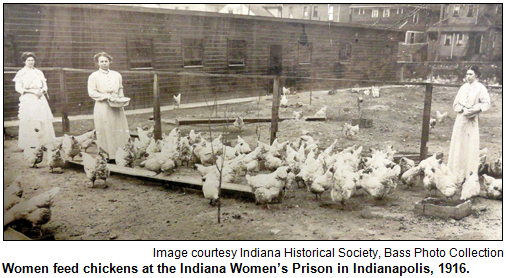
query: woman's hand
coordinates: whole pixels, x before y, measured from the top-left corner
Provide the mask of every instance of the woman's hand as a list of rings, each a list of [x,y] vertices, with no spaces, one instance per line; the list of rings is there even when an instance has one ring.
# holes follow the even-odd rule
[[[467,119],[471,119],[473,118],[481,112],[481,108],[479,107],[473,107],[469,108],[464,108],[464,110],[463,114]]]

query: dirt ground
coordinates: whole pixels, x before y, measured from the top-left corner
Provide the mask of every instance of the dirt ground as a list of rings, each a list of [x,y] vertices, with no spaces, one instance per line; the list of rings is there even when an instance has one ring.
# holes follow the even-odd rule
[[[108,180],[108,189],[91,188],[82,168],[68,168],[61,174],[50,173],[45,161],[34,170],[22,158],[22,153],[15,151],[17,142],[15,137],[4,141],[4,187],[21,175],[25,198],[29,198],[57,186],[61,189],[54,199],[51,221],[44,226],[43,232],[59,240],[502,240],[503,218],[502,202],[478,197],[472,199],[473,211],[471,215],[460,220],[421,216],[413,213],[414,205],[429,195],[422,187],[407,189],[402,183],[385,201],[376,201],[361,191],[344,206],[333,203],[327,191],[319,201],[305,188],[294,187],[280,204],[271,204],[268,208],[240,198],[224,197],[221,204],[221,223],[217,223],[217,207],[211,207],[200,191],[179,188],[120,175],[112,175]],[[325,148],[337,138],[339,147],[344,148],[355,144],[364,146],[364,150],[392,145],[398,153],[419,154],[424,97],[424,88],[420,87],[381,88],[381,98],[373,98],[362,93],[351,93],[350,89],[330,96],[327,91],[303,92],[288,96],[289,107],[280,109],[280,117],[291,117],[294,110],[304,112],[304,116],[311,116],[325,104],[327,108],[327,122],[311,122],[288,120],[279,123],[278,136],[280,140],[294,140],[302,134],[309,134],[319,141],[320,146]],[[502,156],[502,92],[491,92],[492,107],[480,117],[481,148],[487,147],[490,160]],[[450,120],[430,130],[429,153],[441,151],[447,155],[452,131],[454,114],[451,107],[457,88],[435,88],[432,103],[432,116],[436,110],[450,113]],[[240,115],[244,117],[270,116],[272,99],[262,96],[261,101],[219,106],[217,112],[219,117]],[[238,134],[253,146],[257,139],[268,143],[270,123],[248,124],[240,132],[229,126],[212,126],[213,138],[223,131],[229,131],[228,141],[234,146]],[[166,110],[161,116],[166,119],[181,118],[205,118],[216,115],[209,108]],[[341,132],[343,124],[361,116],[374,121],[371,128],[361,129],[357,139],[346,139]],[[80,134],[94,127],[91,120],[71,122],[71,134]],[[141,114],[127,117],[131,128],[143,125],[151,115]],[[184,136],[192,129],[204,132],[209,139],[209,127],[205,125],[180,126]],[[167,134],[174,126],[163,124],[163,132]],[[357,104],[358,95],[364,99],[359,111]],[[198,175],[188,169],[182,169],[180,173]],[[6,130],[11,135],[17,134],[14,127]],[[55,130],[61,130],[57,124]]]

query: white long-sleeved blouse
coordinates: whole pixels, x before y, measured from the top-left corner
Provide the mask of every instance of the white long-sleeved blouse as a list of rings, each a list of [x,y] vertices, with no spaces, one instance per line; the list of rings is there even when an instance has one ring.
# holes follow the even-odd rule
[[[122,78],[121,74],[115,71],[111,70],[105,71],[101,69],[93,73],[89,76],[88,83],[88,90],[89,96],[93,99],[97,101],[107,100],[113,92],[122,97],[125,95],[123,93]]]
[[[18,71],[13,80],[15,83],[15,90],[22,95],[23,95],[25,91],[35,90],[36,91],[41,89],[47,91],[48,89],[46,81],[47,81],[42,71],[35,68],[30,68],[25,66],[24,68]]]

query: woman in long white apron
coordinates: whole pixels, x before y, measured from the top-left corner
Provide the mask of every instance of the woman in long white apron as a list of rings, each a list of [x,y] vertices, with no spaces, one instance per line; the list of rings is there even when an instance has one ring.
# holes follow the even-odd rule
[[[116,98],[125,96],[123,95],[122,77],[120,73],[109,69],[109,66],[112,61],[112,57],[105,52],[101,52],[94,56],[95,63],[99,66],[99,70],[90,75],[88,81],[88,92],[90,97],[95,100],[94,115],[94,122],[97,139],[97,145],[107,151],[110,159],[115,159],[115,153],[119,147],[124,147],[130,137],[128,125],[125,113],[123,107],[111,107],[107,100],[112,97]]]
[[[31,52],[24,52],[21,58],[25,64],[24,68],[18,71],[13,80],[15,83],[15,89],[20,95],[20,100],[18,116],[20,121],[19,124],[18,147],[20,151],[42,145],[49,149],[55,148],[56,138],[52,122],[53,116],[46,97],[48,88],[44,74],[39,70],[34,67],[36,59],[36,55]]]
[[[482,75],[477,66],[472,66],[466,73],[466,82],[459,90],[454,102],[453,107],[454,111],[457,112],[450,145],[448,164],[451,171],[458,176],[461,181],[464,177],[469,178],[471,172],[475,175],[477,175],[479,164],[480,135],[479,132],[479,114],[490,109],[490,96],[485,86],[477,80]],[[479,184],[477,181],[472,185],[466,184],[472,187],[464,189],[475,193],[470,194],[476,196],[479,192]]]

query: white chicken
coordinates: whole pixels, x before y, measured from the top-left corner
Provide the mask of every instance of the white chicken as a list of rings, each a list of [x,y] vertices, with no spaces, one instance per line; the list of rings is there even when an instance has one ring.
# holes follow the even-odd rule
[[[401,157],[399,160],[399,164],[401,168],[401,172],[400,175],[404,174],[406,171],[416,166],[414,160],[412,160],[406,157]]]
[[[484,186],[486,191],[487,197],[493,199],[502,199],[502,193],[503,189],[502,179],[495,179],[494,177],[484,174],[486,175],[483,175],[484,182]]]
[[[202,190],[205,198],[210,200],[209,204],[213,206],[217,204],[219,200],[219,187],[220,183],[218,175],[213,171],[208,174],[202,178],[203,183]]]
[[[4,214],[5,216],[5,212],[21,201],[21,198],[23,194],[23,189],[20,182],[21,178],[22,177],[18,177],[17,179],[4,189],[3,197],[4,203],[3,201],[4,206],[3,208]]]
[[[321,200],[321,195],[326,191],[330,190],[332,188],[334,176],[334,169],[335,168],[331,167],[326,170],[324,174],[322,175],[317,176],[312,183],[308,188],[308,191],[314,194],[315,194],[317,200],[319,196]]]
[[[442,194],[446,196],[446,198],[452,198],[456,193],[462,184],[459,181],[457,176],[452,174],[451,172],[449,173],[444,173],[441,169],[437,168],[434,168],[435,172],[436,187]]]
[[[327,118],[327,113],[326,115],[327,107],[328,106],[323,106],[320,110],[315,113],[314,117],[320,117]]]
[[[430,120],[429,124],[430,128],[434,129],[436,125],[437,121],[436,119],[432,118],[430,118]]]
[[[286,183],[290,170],[287,166],[283,166],[278,168],[275,172],[268,174],[262,174],[255,176],[245,175],[248,183],[255,195],[255,204],[266,204],[270,203],[274,201],[281,202],[284,195],[284,191],[286,190]]]
[[[66,134],[64,134],[61,145],[62,145],[62,149],[64,152],[67,158],[71,158],[73,161],[75,156],[79,155],[81,151],[81,146],[77,139],[76,140],[75,136],[70,136]]]
[[[86,153],[82,153],[83,159],[83,165],[87,178],[92,182],[92,186],[94,189],[96,180],[104,180],[104,188],[108,188],[106,181],[110,175],[110,171],[107,165],[107,162],[109,158],[109,154],[106,151],[99,147],[98,155],[94,158],[90,155]]]
[[[404,172],[401,176],[401,181],[405,184],[406,184],[408,188],[411,188],[417,185],[421,184],[422,179],[424,172],[423,168],[417,167],[412,167]]]
[[[460,200],[466,200],[474,196],[475,196],[479,195],[480,189],[479,179],[478,174],[471,171],[467,177],[466,177],[464,182],[462,186],[462,188]]]
[[[288,107],[288,100],[286,95],[284,93],[281,97],[280,104],[280,106],[285,108]]]
[[[242,117],[238,115],[235,120],[233,124],[236,129],[241,130],[244,126],[244,121]]]
[[[371,89],[372,96],[375,98],[379,98],[380,96],[380,92],[379,87],[375,86],[372,86]]]
[[[44,224],[49,222],[51,216],[51,212],[50,208],[53,203],[53,197],[58,193],[60,189],[59,187],[55,187],[50,190],[31,198],[31,199],[17,203],[4,214],[4,227],[9,224],[16,220],[26,220],[31,222],[32,227],[36,227]]]
[[[294,118],[296,121],[301,120],[303,115],[302,116],[302,111],[298,112],[299,111],[293,111],[293,114]]]
[[[123,148],[122,147],[118,147],[118,149],[115,155],[115,163],[119,166],[133,168],[136,157],[135,150],[132,139],[130,137],[127,142]]]
[[[290,94],[290,88],[287,88],[283,87],[283,92],[282,90],[283,95],[287,95]]]
[[[173,95],[173,97],[174,109],[178,109],[180,105],[181,101],[181,94],[177,94],[179,95]]]
[[[436,119],[439,124],[444,124],[446,120],[448,117],[448,112],[441,113],[440,111],[436,111]]]
[[[351,139],[356,138],[356,137],[358,134],[360,129],[358,124],[354,126],[350,125],[349,123],[345,123],[342,129],[343,135],[349,139]]]

